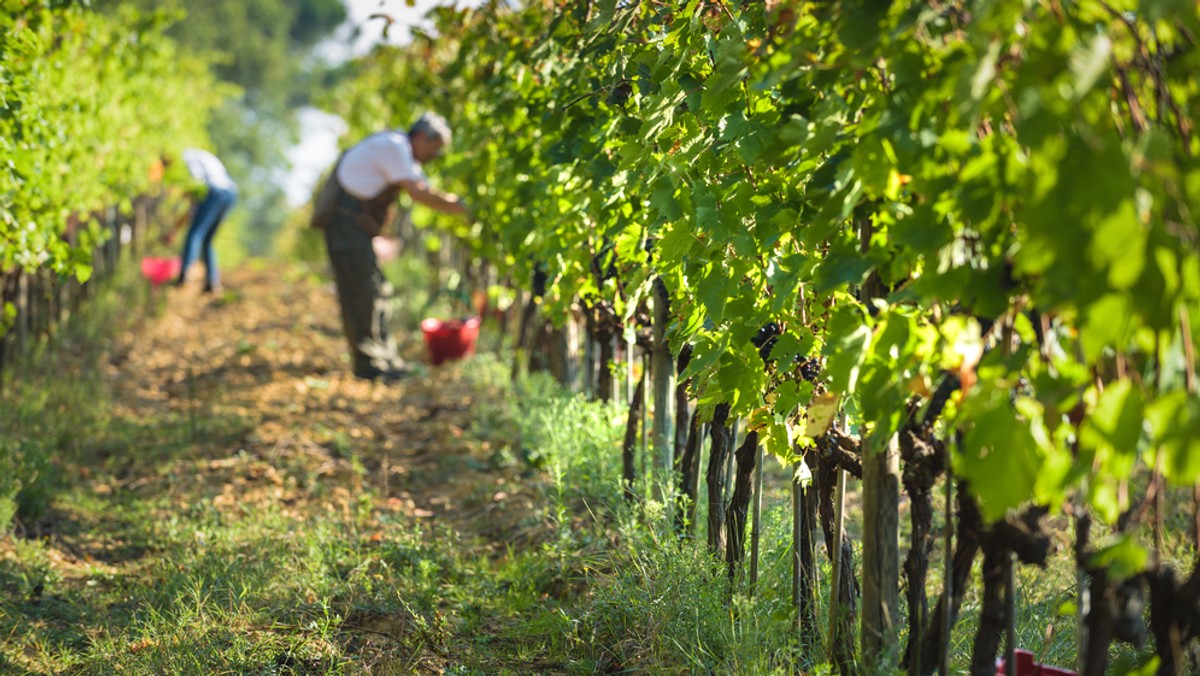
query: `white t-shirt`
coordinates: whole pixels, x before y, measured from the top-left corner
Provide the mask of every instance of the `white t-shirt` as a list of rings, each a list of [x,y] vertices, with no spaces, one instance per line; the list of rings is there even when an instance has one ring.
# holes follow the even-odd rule
[[[181,153],[182,159],[193,178],[204,183],[209,186],[227,190],[236,191],[236,184],[229,175],[225,167],[215,155],[201,149],[189,148]]]
[[[361,199],[371,199],[379,195],[389,186],[404,180],[424,181],[425,176],[419,163],[415,161],[408,137],[403,132],[388,130],[368,137],[347,151],[342,159],[337,172],[338,181],[348,193]]]

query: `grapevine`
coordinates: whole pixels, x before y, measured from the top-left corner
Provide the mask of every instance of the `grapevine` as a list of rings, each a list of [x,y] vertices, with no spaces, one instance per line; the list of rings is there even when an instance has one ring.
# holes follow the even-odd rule
[[[661,283],[668,291],[670,349],[691,351],[680,377],[713,427],[714,455],[734,452],[720,430],[727,419],[747,419],[764,449],[787,464],[810,458],[825,474],[854,467],[891,448],[903,458],[905,487],[928,520],[934,484],[950,469],[960,481],[954,590],[927,613],[921,556],[904,564],[911,592],[909,662],[927,673],[942,653],[939,622],[956,613],[971,562],[982,552],[987,582],[984,621],[1004,622],[1003,594],[1014,556],[1025,565],[1045,561],[1043,517],[1068,511],[1079,518],[1078,560],[1100,599],[1127,598],[1130,586],[1149,591],[1160,669],[1169,674],[1178,660],[1166,644],[1196,637],[1195,609],[1172,610],[1165,599],[1200,586],[1200,556],[1179,574],[1138,531],[1162,491],[1188,489],[1200,482],[1200,419],[1195,368],[1200,269],[1195,218],[1200,172],[1191,121],[1197,118],[1200,17],[1193,5],[1164,2],[749,3],[695,0],[682,5],[596,1],[553,8],[537,2],[515,10],[494,2],[475,10],[439,10],[437,37],[419,37],[410,48],[376,52],[362,79],[336,95],[358,136],[388,120],[352,115],[383,96],[388,113],[406,120],[426,106],[454,117],[458,149],[442,172],[484,215],[476,225],[453,228],[462,245],[526,285],[538,260],[550,270],[543,309],[562,322],[577,299],[611,310],[630,329]],[[1095,627],[1082,666],[1102,671],[1109,641],[1138,635]],[[813,409],[831,399],[847,417],[846,426],[814,425]],[[980,629],[973,670],[986,672],[999,646]],[[911,552],[928,552],[931,534],[915,527]],[[595,274],[596,251],[612,252],[602,275]],[[710,494],[722,493],[710,474]]]

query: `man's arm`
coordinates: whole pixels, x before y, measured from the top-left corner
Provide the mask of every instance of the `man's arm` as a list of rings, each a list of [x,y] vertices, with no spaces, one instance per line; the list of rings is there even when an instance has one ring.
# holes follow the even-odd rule
[[[458,196],[450,193],[443,193],[432,188],[425,181],[415,180],[403,180],[397,184],[408,193],[414,201],[442,212],[454,215],[464,215],[468,212],[466,207]]]

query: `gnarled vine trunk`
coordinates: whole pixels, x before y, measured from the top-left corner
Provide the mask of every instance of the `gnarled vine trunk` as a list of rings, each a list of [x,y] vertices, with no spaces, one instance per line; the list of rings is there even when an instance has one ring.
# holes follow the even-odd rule
[[[847,537],[841,537],[841,550],[835,553],[835,521],[834,492],[836,487],[839,465],[831,459],[821,459],[817,484],[819,493],[819,508],[821,523],[830,560],[835,556],[840,556],[841,575],[835,598],[838,610],[838,620],[835,626],[835,634],[832,639],[834,659],[842,673],[854,673],[854,628],[857,622],[857,599],[859,595],[858,579],[854,572],[853,549]]]
[[[745,534],[753,487],[753,476],[756,464],[758,445],[758,432],[750,431],[746,435],[741,446],[736,450],[736,474],[734,489],[726,519],[727,529],[727,540],[726,557],[727,571],[731,582],[736,580],[744,559],[745,551]]]
[[[623,486],[625,499],[631,502],[637,497],[634,488],[636,480],[636,450],[638,446],[638,432],[642,417],[642,409],[644,405],[645,379],[644,375],[639,381],[629,406],[625,435],[622,448]]]
[[[679,531],[691,535],[695,533],[702,443],[701,428],[698,412],[693,412],[687,430],[687,438],[683,451],[677,460],[676,469],[680,476],[679,495],[680,507],[676,513],[676,524]]]
[[[725,544],[725,518],[724,491],[726,480],[726,461],[731,451],[733,440],[733,432],[731,427],[727,425],[730,408],[729,404],[717,404],[710,428],[711,444],[709,462],[706,475],[708,498],[708,548],[714,557],[720,556]]]

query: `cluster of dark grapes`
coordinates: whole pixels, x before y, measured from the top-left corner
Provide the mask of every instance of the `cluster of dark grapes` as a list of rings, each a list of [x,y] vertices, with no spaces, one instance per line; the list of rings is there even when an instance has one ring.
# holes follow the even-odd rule
[[[800,376],[806,381],[816,383],[820,377],[821,373],[821,367],[819,359],[815,358],[805,358],[800,361],[799,366]]]
[[[531,288],[532,293],[535,298],[541,298],[545,296],[546,291],[549,278],[545,264],[539,264],[535,267]]]
[[[783,330],[777,322],[769,322],[761,327],[751,339],[752,344],[756,347],[763,362],[768,365],[773,364],[775,360],[771,356],[771,352]],[[819,358],[794,355],[793,364],[798,367],[798,374],[803,380],[814,383],[818,382],[821,376],[821,362]]]
[[[612,105],[619,106],[623,106],[631,96],[632,92],[632,85],[627,81],[622,81],[611,88],[607,97],[607,102]]]
[[[760,356],[765,364],[769,364],[773,361],[770,357],[771,351],[782,332],[780,325],[776,322],[769,322],[761,327],[751,340],[752,344],[758,348]]]

